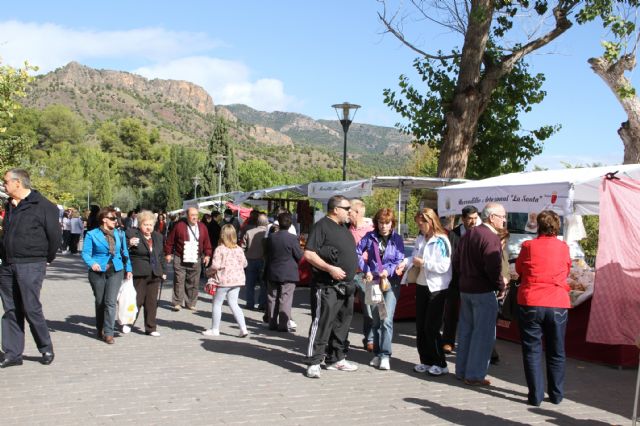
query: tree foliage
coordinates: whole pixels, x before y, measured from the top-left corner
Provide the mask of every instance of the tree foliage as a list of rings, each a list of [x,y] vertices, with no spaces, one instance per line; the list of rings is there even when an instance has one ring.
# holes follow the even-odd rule
[[[529,160],[542,151],[542,142],[558,130],[560,126],[543,126],[535,130],[527,131],[523,129],[519,120],[520,114],[528,112],[532,109],[532,105],[540,103],[546,94],[541,88],[544,81],[543,74],[529,75],[527,63],[521,61],[516,64],[512,72],[503,76],[490,98],[488,105],[478,120],[476,136],[470,155],[466,176],[475,179],[523,170]],[[445,116],[454,96],[455,80],[459,72],[459,62],[457,57],[450,61],[441,60],[433,61],[418,58],[414,62],[414,67],[428,88],[425,94],[411,85],[407,76],[400,76],[400,96],[389,89],[384,90],[385,102],[409,121],[406,125],[398,125],[404,132],[414,136],[416,144],[425,144],[432,148],[440,150],[444,142],[443,136],[445,131],[446,121]]]
[[[480,120],[492,103],[494,92],[505,84],[504,78],[514,71],[518,72],[518,65],[525,56],[550,43],[572,26],[569,16],[579,4],[578,0],[560,1],[550,12],[555,23],[544,34],[521,43],[505,43],[513,27],[515,17],[531,14],[545,16],[550,8],[549,2],[542,0],[532,4],[528,0],[506,1],[479,0],[471,2],[459,1],[431,2],[418,0],[410,3],[416,14],[421,17],[420,21],[440,24],[451,31],[459,33],[463,38],[461,46],[454,47],[451,54],[427,53],[408,39],[404,31],[404,25],[411,17],[408,13],[396,12],[390,13],[386,10],[387,2],[383,1],[384,11],[378,15],[388,31],[421,56],[424,61],[440,61],[440,65],[454,77],[442,82],[443,86],[453,84],[453,88],[443,88],[452,94],[446,99],[442,99],[442,124],[438,175],[444,177],[464,177],[474,148],[480,139]],[[499,152],[499,147],[492,147],[491,152]],[[522,152],[517,154],[524,158],[527,154]],[[514,117],[508,112],[506,117]],[[493,163],[501,163],[494,158]]]

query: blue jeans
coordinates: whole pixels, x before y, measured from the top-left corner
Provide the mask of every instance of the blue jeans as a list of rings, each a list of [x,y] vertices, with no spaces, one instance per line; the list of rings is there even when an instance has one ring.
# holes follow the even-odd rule
[[[400,291],[400,285],[392,285],[390,290],[384,292],[384,301],[387,313],[387,317],[381,321],[379,314],[379,310],[378,306],[371,307],[373,319],[371,331],[372,330],[374,347],[373,351],[375,355],[382,358],[391,356],[392,352],[393,324],[393,319],[396,306]]]
[[[460,315],[457,332],[458,340],[458,347],[456,357],[456,377],[471,380],[483,380],[487,374],[488,367],[496,336],[496,321],[498,309],[498,302],[494,292],[478,293],[460,293],[461,298]]]
[[[357,273],[354,278],[354,281],[356,285],[358,290],[358,295],[361,308],[362,306],[363,324],[363,345],[374,341],[374,335],[372,329],[372,325],[373,319],[371,306],[364,303],[365,301],[365,286],[362,273]]]
[[[259,296],[259,305],[266,306],[267,300],[267,292],[265,286],[260,284],[264,263],[263,259],[248,259],[245,271],[246,280],[245,285],[245,298],[246,304],[249,309],[253,309],[255,306],[255,289],[256,285],[261,286]]]
[[[565,372],[565,335],[568,317],[568,308],[559,308],[524,306],[520,305],[518,310],[520,331],[522,344],[522,353],[526,379],[528,387],[528,403],[537,406],[542,402],[544,395],[544,380],[542,364],[542,340],[544,335],[547,377],[547,389],[550,401],[556,405],[563,400],[563,392]]]
[[[97,333],[103,332],[105,336],[113,336],[116,317],[116,309],[117,295],[123,280],[124,274],[124,270],[113,272],[96,272],[89,269],[88,276],[95,298],[96,324]]]

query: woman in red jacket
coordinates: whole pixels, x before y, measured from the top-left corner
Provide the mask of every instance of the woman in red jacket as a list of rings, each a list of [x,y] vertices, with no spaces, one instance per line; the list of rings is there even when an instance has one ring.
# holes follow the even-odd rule
[[[570,304],[569,287],[566,281],[571,267],[571,261],[567,244],[557,238],[560,227],[560,217],[554,212],[546,209],[537,216],[538,235],[536,239],[524,242],[516,263],[516,270],[520,276],[521,284],[518,291],[519,323],[522,345],[523,360],[528,390],[528,404],[539,406],[544,396],[544,381],[542,363],[542,340],[544,335],[546,354],[547,380],[549,400],[556,405],[562,402],[565,371],[565,355],[564,342]]]

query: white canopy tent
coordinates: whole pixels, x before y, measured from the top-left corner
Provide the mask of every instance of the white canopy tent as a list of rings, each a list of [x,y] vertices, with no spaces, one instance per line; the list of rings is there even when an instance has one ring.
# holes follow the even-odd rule
[[[568,169],[513,173],[457,185],[437,188],[438,196],[438,215],[445,216],[458,214],[465,205],[472,205],[481,210],[487,202],[497,202],[503,204],[508,212],[521,213],[538,212],[544,210],[553,210],[564,217],[571,214],[584,215],[597,215],[599,211],[599,187],[604,176],[609,173],[618,172],[617,176],[624,176],[640,180],[640,164],[631,164],[588,168],[572,168]]]
[[[377,188],[398,189],[398,213],[402,212],[402,200],[407,199],[411,190],[420,189],[424,190],[429,189],[434,190],[440,186],[460,184],[468,181],[464,179],[431,177],[399,176],[380,176],[368,179],[348,181],[322,182],[316,182],[308,184],[308,197],[324,202],[334,195],[339,194],[349,198],[368,196],[372,194],[372,189]],[[398,230],[400,230],[400,222],[398,219]]]

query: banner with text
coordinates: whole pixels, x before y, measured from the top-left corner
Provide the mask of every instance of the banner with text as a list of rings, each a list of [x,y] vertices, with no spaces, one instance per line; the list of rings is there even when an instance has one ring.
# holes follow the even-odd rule
[[[349,181],[323,182],[313,182],[308,185],[308,197],[319,200],[327,200],[335,195],[342,195],[348,198],[370,196],[372,193],[372,181],[368,179],[367,180]]]
[[[473,205],[481,211],[487,203],[494,202],[502,204],[507,212],[520,213],[539,212],[543,210],[552,210],[561,215],[569,215],[572,211],[572,192],[566,183],[553,183],[549,184],[465,188],[457,189],[453,186],[438,189],[438,216],[446,216],[460,214],[463,207],[469,205]]]

